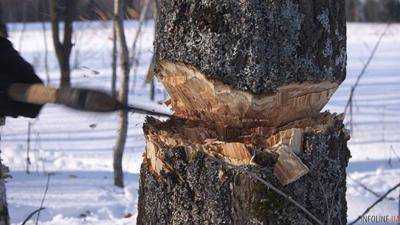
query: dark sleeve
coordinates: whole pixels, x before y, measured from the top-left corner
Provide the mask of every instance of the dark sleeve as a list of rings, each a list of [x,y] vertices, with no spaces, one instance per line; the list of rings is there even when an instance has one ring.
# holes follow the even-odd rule
[[[29,84],[42,83],[41,79],[36,75],[32,66],[22,58],[19,54],[13,47],[11,43],[7,39],[0,37],[0,115],[5,116],[9,116],[16,117],[21,116],[34,118],[38,116],[39,113],[42,106],[24,103],[11,100],[6,93],[9,86],[14,83],[25,83]]]

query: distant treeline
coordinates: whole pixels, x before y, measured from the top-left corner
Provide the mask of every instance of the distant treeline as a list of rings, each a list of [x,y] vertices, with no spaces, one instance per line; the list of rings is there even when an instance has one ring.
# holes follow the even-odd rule
[[[400,0],[346,0],[346,13],[347,21],[360,22],[400,22]]]
[[[27,22],[48,21],[50,20],[49,3],[50,0],[0,0],[0,13],[5,22]],[[113,11],[113,0],[78,0],[78,5],[76,15],[76,20],[106,20],[110,19]],[[141,7],[144,1],[142,0],[126,0],[127,8],[127,16],[130,18],[138,18]],[[68,0],[56,0],[62,4],[63,1],[70,1]],[[149,9],[148,17],[151,17],[151,12]]]

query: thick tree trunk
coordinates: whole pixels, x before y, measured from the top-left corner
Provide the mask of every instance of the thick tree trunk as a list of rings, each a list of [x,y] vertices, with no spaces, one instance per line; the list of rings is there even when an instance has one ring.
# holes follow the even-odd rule
[[[343,125],[343,116],[320,112],[345,77],[346,65],[346,38],[344,1],[294,1],[290,0],[274,1],[160,1],[160,7],[155,44],[155,71],[172,97],[168,102],[179,119],[174,118],[164,122],[150,119],[143,125],[147,144],[141,171],[138,224],[317,224],[316,220],[286,198],[266,186],[250,174],[255,174],[272,184],[305,208],[318,220],[325,224],[346,224],[347,206],[345,197],[346,189],[346,168],[349,157],[347,146],[348,135]]]
[[[326,225],[346,224],[347,211],[346,202],[346,170],[349,154],[346,144],[348,136],[342,124],[342,117],[326,113],[317,118],[300,120],[264,133],[252,133],[254,129],[237,130],[235,134],[229,137],[230,141],[216,141],[226,139],[227,136],[214,133],[214,129],[197,123],[187,123],[180,121],[170,121],[165,123],[155,120],[149,120],[144,127],[147,143],[145,160],[142,166],[140,183],[138,225],[161,224],[274,224],[278,225],[291,224],[317,224],[313,220],[305,215],[301,210],[257,180],[253,179],[236,165],[246,166],[247,170],[254,172],[283,191],[307,209]],[[294,128],[302,131],[301,149],[296,154],[309,170],[308,174],[288,185],[284,186],[277,177],[280,159],[276,157],[280,151],[266,151],[284,133]],[[240,152],[243,146],[246,152]],[[287,175],[291,172],[281,171]],[[249,140],[258,140],[253,143]]]

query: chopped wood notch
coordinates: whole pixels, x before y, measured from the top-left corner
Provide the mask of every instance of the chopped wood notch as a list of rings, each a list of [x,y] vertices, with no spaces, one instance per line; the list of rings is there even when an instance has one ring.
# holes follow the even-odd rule
[[[253,121],[263,122],[265,126],[271,126],[275,127],[284,124],[288,122],[318,114],[326,104],[338,87],[338,83],[325,81],[318,83],[311,83],[293,84],[285,86],[279,88],[277,93],[270,95],[254,95],[250,93],[234,89],[216,80],[210,80],[203,74],[195,68],[191,66],[179,63],[164,62],[159,63],[158,75],[172,98],[166,103],[171,106],[177,116],[194,120],[208,121],[212,121],[233,126],[246,126],[255,122]]]
[[[171,106],[177,117],[185,118],[189,121],[202,121],[196,124],[170,123],[161,129],[153,127],[149,122],[145,131],[147,144],[145,156],[151,170],[158,174],[163,170],[169,171],[172,167],[166,163],[163,156],[165,149],[183,148],[189,157],[200,151],[235,165],[245,165],[256,164],[257,152],[260,148],[262,152],[276,156],[272,169],[275,175],[283,186],[293,182],[309,172],[308,168],[296,154],[301,154],[303,129],[295,126],[276,131],[278,127],[296,120],[307,118],[313,115],[317,115],[337,89],[338,84],[333,82],[308,83],[296,84],[280,87],[277,93],[270,95],[257,95],[235,89],[218,81],[209,79],[195,68],[181,63],[159,62],[158,75],[172,98],[166,103]],[[230,128],[233,134],[227,134]]]
[[[261,153],[278,156],[275,161],[271,169],[282,185],[286,185],[295,181],[309,172],[308,168],[296,154],[303,154],[302,146],[303,134],[306,130],[319,130],[321,126],[316,121],[316,124],[306,124],[305,127],[298,128],[296,123],[289,127],[267,136],[261,133],[260,138],[264,137],[265,142],[253,141],[247,141],[245,143],[239,142],[248,134],[246,129],[241,130],[239,129],[236,137],[229,141],[226,140],[214,131],[212,127],[205,125],[169,122],[165,123],[154,119],[147,122],[145,130],[146,146],[146,151],[144,156],[149,166],[150,170],[159,175],[163,170],[173,172],[171,168],[165,160],[164,154],[166,149],[174,149],[179,148],[185,151],[189,161],[195,157],[196,153],[201,152],[219,159],[234,165],[256,165],[260,164],[254,159]],[[306,119],[304,123],[309,123]],[[325,129],[328,129],[328,123]]]

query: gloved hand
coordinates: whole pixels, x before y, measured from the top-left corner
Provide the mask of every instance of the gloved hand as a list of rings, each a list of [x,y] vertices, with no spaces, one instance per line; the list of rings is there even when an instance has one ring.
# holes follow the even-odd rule
[[[32,66],[22,58],[19,54],[13,47],[10,41],[9,42],[6,38],[0,37],[0,116],[7,116],[16,117],[21,116],[33,118],[37,117],[39,113],[42,106],[19,102],[11,100],[7,94],[7,90],[10,85],[14,83],[25,83],[29,84],[42,83],[41,79],[36,75]]]

